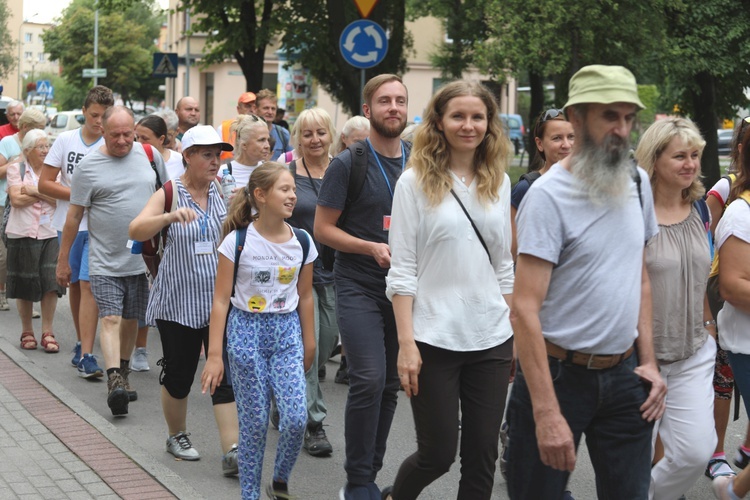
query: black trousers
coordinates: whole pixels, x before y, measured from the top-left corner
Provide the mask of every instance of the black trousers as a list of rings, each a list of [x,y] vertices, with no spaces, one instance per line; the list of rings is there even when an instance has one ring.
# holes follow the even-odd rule
[[[487,500],[491,498],[498,451],[499,432],[502,421],[507,393],[513,346],[512,338],[500,345],[483,351],[461,352],[447,350],[417,342],[423,362],[420,372],[418,395],[410,399],[416,428],[418,450],[404,461],[400,467],[393,488],[393,500],[415,500],[424,488],[448,471],[455,458],[459,440],[459,404],[462,427],[460,441],[461,475],[457,499],[462,500]]]

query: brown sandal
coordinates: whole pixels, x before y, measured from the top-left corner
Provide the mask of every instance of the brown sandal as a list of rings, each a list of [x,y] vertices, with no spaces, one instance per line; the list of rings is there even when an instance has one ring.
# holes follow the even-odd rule
[[[21,349],[28,350],[37,350],[37,342],[34,335],[34,331],[28,331],[24,333],[23,331],[20,339],[20,343]]]
[[[59,352],[59,345],[54,336],[53,332],[42,332],[41,344],[44,349],[46,353],[55,353]]]

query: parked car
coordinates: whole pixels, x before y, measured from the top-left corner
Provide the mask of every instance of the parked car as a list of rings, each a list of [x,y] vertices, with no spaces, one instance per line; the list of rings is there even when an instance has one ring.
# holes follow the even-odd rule
[[[524,146],[524,141],[525,129],[521,115],[517,114],[500,114],[500,118],[503,124],[505,131],[514,147],[515,151],[515,154],[519,154]]]
[[[50,121],[45,130],[47,133],[50,143],[53,143],[56,138],[63,132],[79,128],[85,123],[85,118],[81,110],[75,110],[71,111],[65,111],[57,113]]]
[[[722,156],[726,156],[730,154],[731,148],[731,143],[733,135],[733,129],[718,129],[717,133],[718,135],[718,154]]]

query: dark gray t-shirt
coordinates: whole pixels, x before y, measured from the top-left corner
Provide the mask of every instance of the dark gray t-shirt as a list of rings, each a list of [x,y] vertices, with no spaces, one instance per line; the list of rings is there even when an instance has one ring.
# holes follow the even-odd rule
[[[313,234],[313,229],[316,205],[317,206],[318,193],[324,180],[315,178],[311,179],[306,175],[301,175],[295,174],[297,200],[292,217],[288,218],[287,221],[292,226],[303,229],[311,235]],[[314,270],[313,283],[316,285],[325,285],[332,284],[334,280],[332,271],[323,269],[321,259],[317,258],[314,264]],[[317,241],[314,241],[319,256],[321,252],[321,246]],[[297,165],[302,165],[299,161]]]
[[[353,236],[367,241],[388,243],[388,231],[384,229],[384,217],[390,216],[393,197],[392,193],[407,161],[411,149],[409,143],[404,143],[404,157],[390,158],[378,154],[382,172],[375,157],[369,147],[365,145],[368,161],[366,179],[359,197],[354,200],[344,225],[342,229]],[[343,210],[345,206],[352,163],[351,151],[346,150],[333,159],[326,172],[318,199],[318,205]],[[388,270],[380,267],[372,256],[367,255],[353,254],[336,251],[335,272],[337,276],[345,277],[385,292],[385,280]]]
[[[141,255],[132,254],[128,246],[128,225],[141,212],[156,188],[156,176],[141,144],[135,142],[130,153],[121,158],[106,155],[99,150],[93,151],[81,160],[76,169],[75,180],[71,187],[71,204],[87,207],[89,216],[90,250],[89,256],[90,274],[117,277],[138,275],[147,272]],[[162,157],[157,150],[153,148],[156,168],[163,183],[168,179]]]

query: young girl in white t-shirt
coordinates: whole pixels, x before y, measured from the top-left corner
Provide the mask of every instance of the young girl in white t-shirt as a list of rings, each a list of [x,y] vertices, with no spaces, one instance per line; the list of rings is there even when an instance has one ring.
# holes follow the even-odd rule
[[[302,446],[307,419],[305,381],[305,371],[311,366],[315,351],[312,286],[313,266],[317,253],[309,235],[305,231],[297,233],[307,238],[308,255],[303,263],[303,244],[284,220],[291,216],[296,202],[295,181],[285,165],[269,162],[254,170],[247,185],[233,199],[223,229],[224,239],[219,248],[219,261],[209,331],[209,355],[202,376],[202,389],[213,391],[221,380],[224,369],[228,369],[236,400],[240,427],[239,474],[243,499],[258,500],[261,490],[261,475],[271,395],[275,395],[280,415],[280,432],[272,484],[266,490],[270,498],[288,498],[288,479]],[[238,264],[234,262],[238,244],[237,232],[242,228],[247,230]],[[224,366],[221,353],[225,326],[228,367]],[[236,283],[232,285],[237,264]]]

